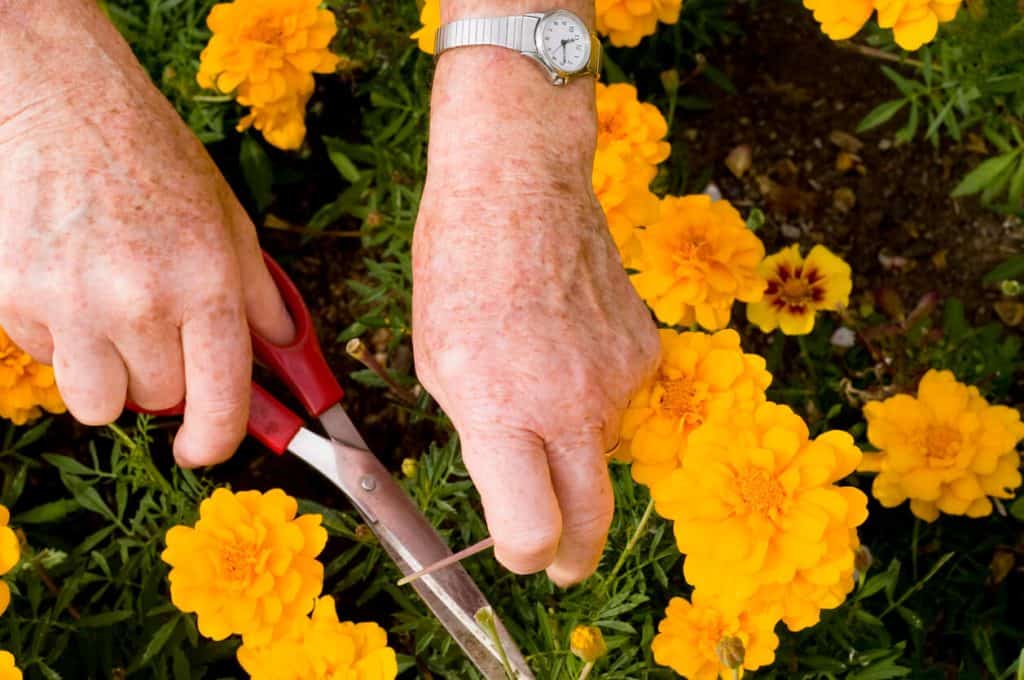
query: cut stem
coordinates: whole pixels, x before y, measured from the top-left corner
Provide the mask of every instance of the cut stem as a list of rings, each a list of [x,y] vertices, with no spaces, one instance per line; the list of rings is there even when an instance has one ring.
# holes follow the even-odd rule
[[[595,662],[591,661],[586,663],[581,670],[578,680],[586,680],[589,676],[595,665]]]
[[[499,652],[500,659],[504,670],[508,680],[516,680],[517,675],[512,668],[498,632],[493,609],[489,606],[481,608],[477,611],[474,618],[481,627],[488,633]]]
[[[471,556],[493,547],[494,543],[493,537],[489,537],[477,543],[418,571],[412,573],[405,576],[397,582],[397,586],[403,586],[413,582],[429,574],[436,572]]]
[[[407,388],[398,384],[387,371],[376,359],[363,342],[358,338],[354,338],[346,344],[346,352],[353,358],[357,360],[379,377],[395,394],[402,402],[411,407],[415,407],[417,403],[415,395]]]

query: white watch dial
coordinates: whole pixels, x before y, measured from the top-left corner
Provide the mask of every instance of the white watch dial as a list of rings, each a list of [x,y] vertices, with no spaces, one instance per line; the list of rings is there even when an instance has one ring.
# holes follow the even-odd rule
[[[589,64],[591,45],[591,40],[589,32],[581,20],[572,13],[565,11],[559,11],[545,17],[540,26],[540,41],[544,59],[557,70],[567,73],[574,73],[582,70]]]

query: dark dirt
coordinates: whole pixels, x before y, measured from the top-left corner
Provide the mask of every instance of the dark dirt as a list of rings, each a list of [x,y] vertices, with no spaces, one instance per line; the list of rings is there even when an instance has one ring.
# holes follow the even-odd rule
[[[984,156],[947,140],[937,149],[920,138],[910,145],[894,146],[893,135],[902,123],[901,115],[880,128],[857,135],[857,124],[877,105],[899,94],[882,72],[878,60],[838,46],[822,34],[809,12],[796,2],[732,3],[734,17],[745,33],[728,45],[708,54],[709,61],[726,73],[738,91],[733,96],[703,81],[697,88],[712,101],[712,109],[702,114],[685,113],[676,123],[676,144],[688,143],[690,162],[712,166],[712,178],[724,196],[742,208],[760,206],[769,218],[760,233],[770,253],[797,240],[807,249],[822,242],[849,261],[854,271],[854,299],[882,286],[897,289],[910,307],[922,293],[934,290],[945,296],[959,296],[981,321],[992,317],[991,302],[998,298],[998,291],[982,289],[981,278],[1002,260],[1024,248],[1024,230],[1019,219],[1003,217],[979,205],[975,199],[950,199],[951,190]],[[731,151],[742,144],[751,147],[752,166],[738,179],[724,164]],[[837,159],[844,150],[830,139],[836,131],[853,137],[839,141],[856,155],[849,170],[837,170]]]

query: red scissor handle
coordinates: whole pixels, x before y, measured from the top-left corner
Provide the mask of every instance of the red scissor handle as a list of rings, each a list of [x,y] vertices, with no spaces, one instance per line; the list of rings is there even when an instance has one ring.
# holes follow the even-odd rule
[[[283,299],[295,326],[295,339],[286,346],[275,345],[255,333],[251,334],[255,357],[285,383],[311,416],[318,416],[342,399],[343,391],[327,363],[319,344],[311,315],[301,295],[295,285],[283,270],[268,254],[264,253],[264,261]]]
[[[252,331],[251,336],[255,357],[287,385],[290,390],[302,403],[311,416],[317,416],[342,399],[343,391],[327,364],[317,339],[311,315],[295,285],[277,263],[264,252],[264,261],[284,301],[295,327],[295,339],[286,346],[275,345]],[[254,381],[252,385],[250,412],[247,428],[249,434],[277,454],[285,453],[289,443],[302,426],[304,421]],[[157,415],[183,415],[184,403],[169,409],[154,411],[143,409],[129,400],[125,406],[136,412]]]

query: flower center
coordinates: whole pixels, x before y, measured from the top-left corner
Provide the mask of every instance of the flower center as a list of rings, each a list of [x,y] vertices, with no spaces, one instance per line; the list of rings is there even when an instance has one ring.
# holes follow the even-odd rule
[[[700,422],[703,417],[701,406],[703,400],[698,396],[698,392],[692,380],[686,377],[664,379],[658,382],[662,392],[659,402],[660,409],[665,413],[675,418],[692,422]]]
[[[248,584],[254,580],[257,563],[257,551],[253,545],[248,543],[231,543],[220,546],[220,563],[223,569],[223,575],[229,582],[237,584]]]
[[[925,438],[924,447],[926,456],[930,465],[934,467],[949,467],[954,465],[962,443],[961,435],[958,430],[947,426],[936,426],[928,429]]]
[[[255,21],[246,32],[246,37],[253,41],[268,44],[279,44],[283,36],[283,32],[279,22],[270,17],[266,17]]]
[[[738,477],[738,494],[746,506],[761,515],[767,516],[780,510],[785,497],[785,490],[779,481],[767,471],[758,467],[747,466]]]
[[[673,258],[677,264],[687,265],[697,261],[703,261],[708,259],[711,251],[711,246],[704,238],[698,238],[691,240],[685,240],[679,243]]]
[[[792,278],[784,282],[780,291],[780,297],[789,305],[802,305],[809,301],[811,297],[811,289],[809,283],[802,278]]]

